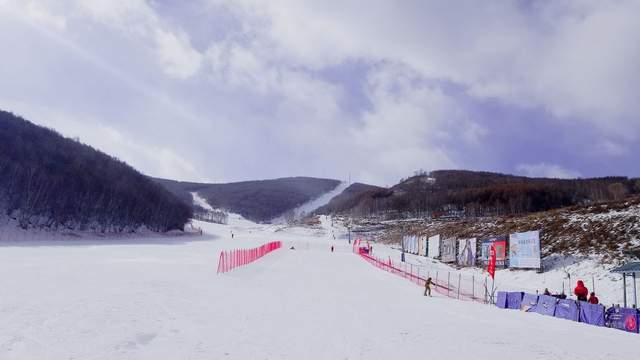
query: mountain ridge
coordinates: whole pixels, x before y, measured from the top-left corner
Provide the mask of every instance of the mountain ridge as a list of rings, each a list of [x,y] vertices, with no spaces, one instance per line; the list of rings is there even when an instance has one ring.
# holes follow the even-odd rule
[[[336,188],[342,182],[332,179],[298,176],[282,178],[212,184],[176,181],[167,179],[151,178],[162,185],[185,202],[192,204],[192,197],[190,192],[196,192],[205,199],[213,208],[223,208],[232,212],[237,213],[250,220],[258,222],[267,222],[280,216]]]
[[[383,213],[393,216],[429,216],[445,214],[449,215],[474,217],[479,216],[528,213],[549,210],[568,206],[624,199],[627,196],[640,193],[640,180],[621,176],[579,179],[563,179],[537,178],[480,171],[460,170],[438,170],[427,173],[421,173],[408,178],[389,188],[375,188],[345,196],[328,207],[321,209],[321,213],[332,214],[373,215]]]

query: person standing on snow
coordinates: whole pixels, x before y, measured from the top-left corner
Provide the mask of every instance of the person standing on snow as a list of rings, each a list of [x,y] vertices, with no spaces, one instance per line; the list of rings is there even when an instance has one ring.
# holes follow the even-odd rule
[[[433,283],[431,277],[430,277],[426,280],[425,285],[425,289],[424,296],[425,296],[429,295],[427,296],[431,297],[431,287],[430,287]]]
[[[582,280],[578,280],[576,288],[574,289],[574,293],[577,297],[578,301],[588,301],[587,297],[589,293],[588,289],[584,286],[584,282]]]
[[[597,296],[596,297],[595,292],[591,292],[588,301],[591,304],[599,304],[599,300]]]
[[[334,252],[334,247],[332,244],[331,248],[331,252]]]

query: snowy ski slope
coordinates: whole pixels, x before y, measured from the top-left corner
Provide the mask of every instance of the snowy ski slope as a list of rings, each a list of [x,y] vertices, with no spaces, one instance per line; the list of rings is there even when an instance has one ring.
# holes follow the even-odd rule
[[[345,240],[332,240],[330,222],[322,221],[324,229],[280,228],[255,224],[237,217],[231,217],[229,226],[198,223],[206,232],[204,237],[98,241],[37,241],[0,244],[0,359],[386,359],[617,359],[636,359],[640,336],[604,328],[598,328],[563,320],[438,297],[424,299],[421,288],[394,275],[378,270],[354,255]],[[220,250],[252,247],[273,240],[284,240],[284,247],[247,266],[223,275],[215,275]],[[337,246],[334,254],[329,251],[330,245]]]

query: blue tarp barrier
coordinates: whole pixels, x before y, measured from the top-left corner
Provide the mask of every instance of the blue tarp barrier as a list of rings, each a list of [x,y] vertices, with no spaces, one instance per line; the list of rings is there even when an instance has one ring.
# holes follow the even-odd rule
[[[508,293],[507,294],[507,308],[510,309],[515,309],[519,310],[521,305],[523,294],[522,292],[510,292]]]
[[[606,310],[605,315],[605,323],[607,327],[615,328],[629,332],[638,333],[638,309],[628,308],[613,307]]]
[[[555,313],[555,317],[574,321],[578,321],[579,317],[579,310],[577,302],[573,300],[567,299],[559,299],[556,305]]]
[[[579,303],[579,313],[580,311],[579,320],[580,322],[598,326],[605,326],[605,307],[602,305],[591,304],[587,302],[581,301]]]
[[[538,299],[536,306],[534,307],[532,311],[541,314],[550,316],[554,316],[556,306],[557,298],[553,297],[554,296],[541,295]]]
[[[500,308],[507,308],[507,294],[506,292],[499,291],[497,294],[496,306]]]
[[[521,303],[521,310],[526,311],[533,311],[533,309],[537,304],[538,300],[538,296],[537,294],[533,294],[525,293]]]

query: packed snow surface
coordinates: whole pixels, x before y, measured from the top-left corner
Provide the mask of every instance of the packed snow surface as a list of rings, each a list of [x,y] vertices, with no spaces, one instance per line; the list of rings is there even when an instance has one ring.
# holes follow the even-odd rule
[[[255,224],[238,217],[231,217],[229,226],[204,223],[195,224],[204,229],[205,236],[87,241],[25,241],[0,243],[0,359],[386,359],[636,359],[640,336],[538,315],[440,297],[424,298],[420,287],[394,275],[379,270],[353,254],[346,239],[331,234],[344,231],[325,219],[319,229],[287,228]],[[252,247],[274,240],[283,240],[284,247],[253,263],[223,275],[215,274],[220,250]],[[375,246],[390,253],[392,249]]]

